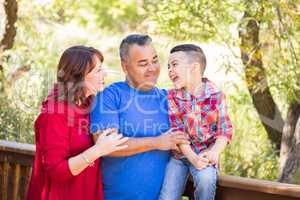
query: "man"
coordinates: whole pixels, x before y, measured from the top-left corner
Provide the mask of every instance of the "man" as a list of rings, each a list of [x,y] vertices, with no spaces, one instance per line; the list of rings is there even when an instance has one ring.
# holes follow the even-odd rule
[[[102,92],[97,95],[95,101],[95,106],[91,114],[91,132],[94,133],[110,128],[115,128],[126,137],[130,138],[127,143],[128,148],[111,154],[101,160],[102,164],[104,195],[106,200],[157,200],[164,177],[166,165],[169,159],[169,150],[173,149],[177,149],[177,144],[189,143],[184,135],[175,131],[173,132],[169,131],[168,108],[166,97],[168,93],[155,87],[160,71],[160,66],[157,54],[151,43],[151,38],[146,35],[134,34],[126,37],[122,42],[120,46],[120,53],[122,69],[126,75],[126,81],[118,82],[111,85]],[[94,134],[94,138],[98,137]]]

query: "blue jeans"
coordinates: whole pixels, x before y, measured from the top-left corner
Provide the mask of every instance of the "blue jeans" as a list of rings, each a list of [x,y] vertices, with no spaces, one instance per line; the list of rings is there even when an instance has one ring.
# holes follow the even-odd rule
[[[198,170],[186,159],[177,160],[171,157],[169,163],[167,164],[164,181],[162,187],[160,194],[159,200],[179,200],[185,188],[189,173],[191,174],[193,179],[195,191],[194,192],[195,200],[214,200],[215,196],[217,176],[217,169],[213,166],[209,166],[201,170]]]

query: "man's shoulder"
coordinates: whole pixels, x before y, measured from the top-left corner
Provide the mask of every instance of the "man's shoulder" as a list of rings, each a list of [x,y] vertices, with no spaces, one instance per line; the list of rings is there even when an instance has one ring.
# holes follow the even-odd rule
[[[163,88],[159,88],[157,87],[156,89],[159,94],[163,97],[166,97],[168,94],[168,90]]]
[[[111,84],[107,87],[106,86],[105,90],[123,90],[127,88],[127,85],[125,81],[118,81],[120,82],[115,82]]]
[[[121,82],[115,82],[106,87],[103,91],[99,92],[98,93],[97,95],[99,96],[112,94],[115,95],[119,95],[121,93],[126,89],[126,83],[123,81],[119,81]]]

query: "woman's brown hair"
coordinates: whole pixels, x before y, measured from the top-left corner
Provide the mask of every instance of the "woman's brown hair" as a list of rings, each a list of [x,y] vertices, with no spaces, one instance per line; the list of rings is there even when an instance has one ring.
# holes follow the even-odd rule
[[[84,80],[85,76],[95,68],[95,55],[102,63],[104,59],[102,53],[98,50],[92,47],[80,46],[74,46],[65,50],[62,55],[59,62],[57,72],[57,83],[58,89],[57,100],[65,100],[72,104],[84,103],[86,99],[86,88],[84,84]]]

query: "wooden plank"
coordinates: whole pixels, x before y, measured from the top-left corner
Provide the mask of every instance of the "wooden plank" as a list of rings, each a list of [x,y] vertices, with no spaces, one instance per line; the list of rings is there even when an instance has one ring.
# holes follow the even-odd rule
[[[21,153],[19,154],[35,155],[35,145],[31,144],[19,143],[10,141],[0,140],[0,151],[10,152]]]
[[[276,194],[284,196],[295,197],[296,197],[300,198],[300,185],[290,184],[286,184],[277,182],[262,180],[232,176],[224,176],[224,175],[218,177],[218,185],[223,187],[239,189],[244,190],[248,190],[253,191],[270,194]]]
[[[261,200],[299,200],[300,197],[293,197],[275,194],[266,193],[244,189],[229,188],[220,186],[217,189],[216,198],[215,200]]]
[[[12,164],[17,164],[17,163],[21,165],[29,165],[31,166],[33,162],[34,157],[33,155],[21,154],[22,153],[8,152],[0,151],[0,162],[4,162],[4,161],[8,162]]]
[[[289,184],[285,184],[276,182],[260,180],[240,177],[220,175],[217,182],[217,191],[216,200],[250,200],[254,199],[259,200],[271,199],[278,200],[300,200],[300,185]],[[189,197],[189,200],[195,199],[193,197],[194,190],[191,176],[188,180],[186,188],[183,196]]]
[[[31,174],[31,166],[22,166],[21,168],[21,172],[20,185],[23,187],[21,187],[19,192],[19,196],[21,200],[26,199],[27,192],[29,184],[29,182]]]
[[[20,165],[18,164],[16,164],[14,170],[14,176],[13,189],[12,196],[13,194],[12,198],[13,200],[17,200],[19,190],[20,174]]]
[[[1,188],[1,195],[2,193],[1,198],[2,200],[6,200],[7,199],[8,185],[9,168],[9,163],[7,162],[3,162],[2,164],[3,174],[2,172]]]

